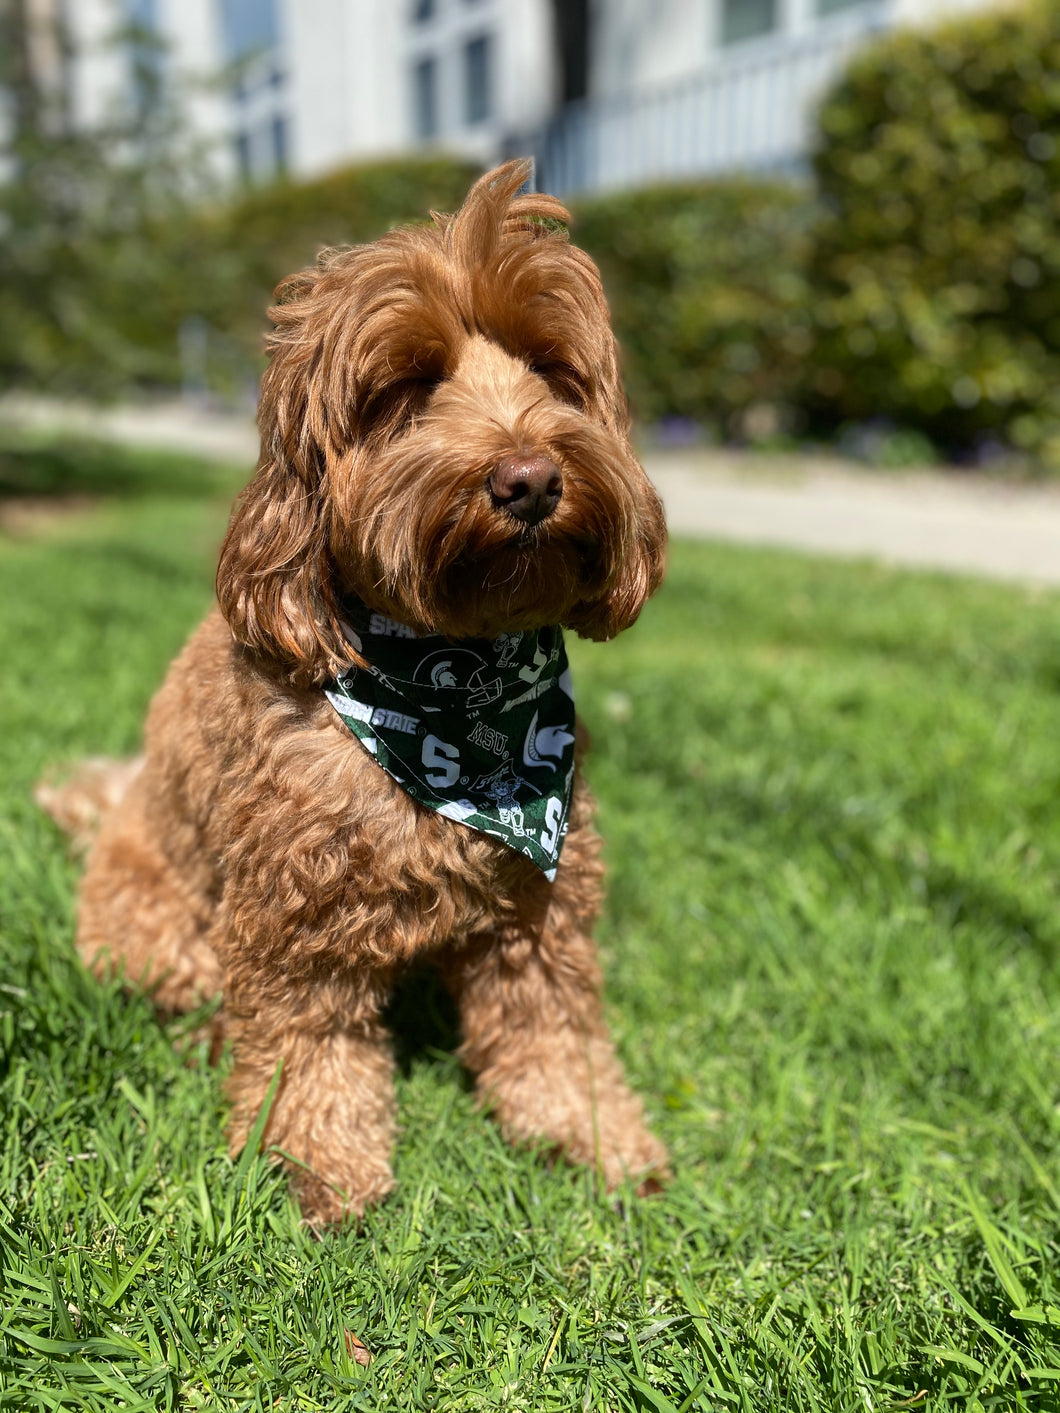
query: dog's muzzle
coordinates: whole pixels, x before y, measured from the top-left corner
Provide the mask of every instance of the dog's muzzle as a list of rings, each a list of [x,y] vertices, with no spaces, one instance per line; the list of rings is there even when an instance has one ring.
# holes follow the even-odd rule
[[[559,468],[547,455],[512,455],[504,457],[491,472],[488,481],[490,493],[495,505],[517,520],[528,526],[538,525],[555,511],[563,492],[563,477]]]

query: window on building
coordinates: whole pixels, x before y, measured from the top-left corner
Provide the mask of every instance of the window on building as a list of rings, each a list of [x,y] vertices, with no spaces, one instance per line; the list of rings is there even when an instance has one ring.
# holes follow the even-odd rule
[[[283,174],[287,171],[288,159],[287,118],[283,115],[277,114],[272,117],[271,124],[271,141],[273,166],[275,174]]]
[[[248,184],[284,171],[290,158],[289,129],[284,100],[286,85],[280,40],[279,11],[281,0],[212,0],[219,26],[222,51],[228,70],[226,75],[234,128],[232,139],[238,174]]]
[[[274,50],[279,43],[279,33],[276,0],[220,0],[221,33],[226,57],[231,63],[251,55]]]
[[[820,15],[827,15],[842,10],[865,4],[868,0],[817,0],[817,10]]]
[[[553,0],[553,32],[558,56],[560,81],[559,88],[561,100],[566,103],[587,97],[589,83],[590,17],[588,0]]]
[[[491,115],[491,35],[485,34],[468,41],[465,47],[465,120],[470,126],[488,120]]]
[[[157,33],[158,27],[158,7],[157,0],[127,0],[126,13],[129,26],[134,30],[146,31],[151,34]]]
[[[413,103],[415,132],[418,139],[425,141],[432,139],[438,133],[437,87],[437,62],[434,56],[428,56],[418,61],[413,67]]]
[[[241,179],[245,182],[249,182],[252,175],[250,134],[245,131],[239,131],[235,134],[234,141],[237,168]]]
[[[722,13],[721,40],[725,44],[734,43],[771,32],[777,27],[777,0],[723,0]]]

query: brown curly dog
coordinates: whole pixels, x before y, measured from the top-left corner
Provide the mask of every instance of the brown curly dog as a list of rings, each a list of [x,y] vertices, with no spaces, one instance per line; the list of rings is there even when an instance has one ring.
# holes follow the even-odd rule
[[[630,1178],[651,1187],[668,1163],[624,1080],[601,1014],[601,980],[591,935],[603,892],[591,797],[573,763],[548,823],[527,824],[575,731],[540,723],[567,686],[541,678],[525,742],[454,689],[461,653],[534,685],[546,642],[558,673],[562,625],[599,640],[629,627],[661,580],[665,532],[660,503],[632,450],[614,343],[596,266],[565,238],[566,211],[553,197],[519,194],[528,165],[511,162],[478,180],[458,215],[394,231],[369,246],[331,251],[280,286],[260,407],[261,462],[235,507],[220,559],[215,610],[175,661],[149,712],[142,769],[91,767],[102,816],[81,891],[78,950],[92,968],[115,965],[167,1011],[184,1011],[220,992],[225,1036],[233,1047],[231,1144],[243,1144],[283,1060],[265,1139],[288,1155],[301,1210],[312,1223],[334,1222],[380,1199],[392,1188],[393,1056],[381,1014],[399,972],[421,958],[437,965],[460,1013],[463,1060],[510,1140],[541,1140],[571,1162],[594,1165],[609,1186]],[[366,730],[355,735],[334,705],[353,678],[391,687],[352,621],[353,606],[379,630],[415,646],[432,634],[444,649],[431,682],[476,720],[473,736],[499,763],[474,800],[423,802]],[[434,779],[473,789],[454,748],[423,732],[422,708],[361,714],[433,746]],[[74,782],[47,803],[68,824],[91,815]],[[523,641],[540,654],[533,669],[503,666]],[[559,856],[555,874],[531,852],[536,839]],[[495,815],[471,822],[486,791]]]

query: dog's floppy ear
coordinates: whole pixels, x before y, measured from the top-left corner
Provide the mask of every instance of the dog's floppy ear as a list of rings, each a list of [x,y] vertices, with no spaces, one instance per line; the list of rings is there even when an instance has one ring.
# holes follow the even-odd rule
[[[633,624],[647,601],[660,586],[665,572],[666,524],[662,505],[652,485],[642,471],[643,485],[639,493],[635,527],[630,527],[628,547],[617,557],[620,567],[616,576],[600,596],[576,605],[565,621],[565,625],[575,630],[580,636],[598,641],[609,640]]]
[[[335,600],[321,483],[327,438],[326,413],[313,376],[320,353],[317,341],[304,337],[305,314],[318,271],[310,270],[284,283],[278,293],[295,297],[269,311],[278,328],[269,341],[273,357],[263,378],[259,414],[261,454],[256,473],[236,502],[220,557],[216,584],[218,601],[237,642],[277,661],[297,685],[319,684],[350,658]]]

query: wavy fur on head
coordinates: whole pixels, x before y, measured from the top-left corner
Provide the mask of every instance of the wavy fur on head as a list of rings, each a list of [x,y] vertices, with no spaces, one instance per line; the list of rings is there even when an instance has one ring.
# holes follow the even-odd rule
[[[318,266],[283,284],[261,403],[262,461],[234,512],[217,575],[219,604],[172,666],[149,711],[142,764],[87,767],[39,797],[60,822],[78,833],[101,818],[81,889],[77,947],[92,968],[117,967],[168,1011],[185,1011],[221,993],[214,1031],[233,1045],[231,1145],[243,1144],[282,1061],[265,1140],[292,1158],[292,1178],[307,1219],[317,1224],[361,1212],[392,1186],[393,1060],[384,1021],[386,1000],[401,969],[423,960],[438,968],[460,1011],[463,1059],[510,1139],[543,1141],[570,1161],[595,1165],[607,1185],[666,1173],[666,1151],[648,1130],[607,1036],[591,929],[603,896],[591,798],[576,767],[570,821],[554,883],[507,844],[426,810],[384,773],[336,715],[318,684],[352,657],[340,625],[342,596],[354,590],[373,608],[417,629],[483,637],[560,622],[602,638],[630,624],[661,577],[664,530],[659,503],[633,454],[611,332],[595,268],[556,225],[567,215],[550,197],[517,195],[526,167],[513,163],[481,179],[457,216],[394,232],[369,247],[325,253]],[[540,471],[529,515],[512,507]]]
[[[234,515],[218,569],[218,598],[237,639],[285,664],[295,681],[321,682],[348,654],[340,628],[337,596],[350,588],[373,607],[428,631],[474,637],[559,622],[591,638],[609,638],[632,623],[660,580],[665,533],[660,505],[633,453],[614,340],[596,267],[566,236],[567,212],[553,197],[517,194],[528,164],[515,162],[481,178],[456,217],[435,216],[433,225],[398,229],[369,246],[323,252],[318,264],[281,284],[261,402],[262,460]],[[545,454],[562,470],[564,491],[555,513],[530,531],[496,509],[488,486],[490,471],[506,454]]]

